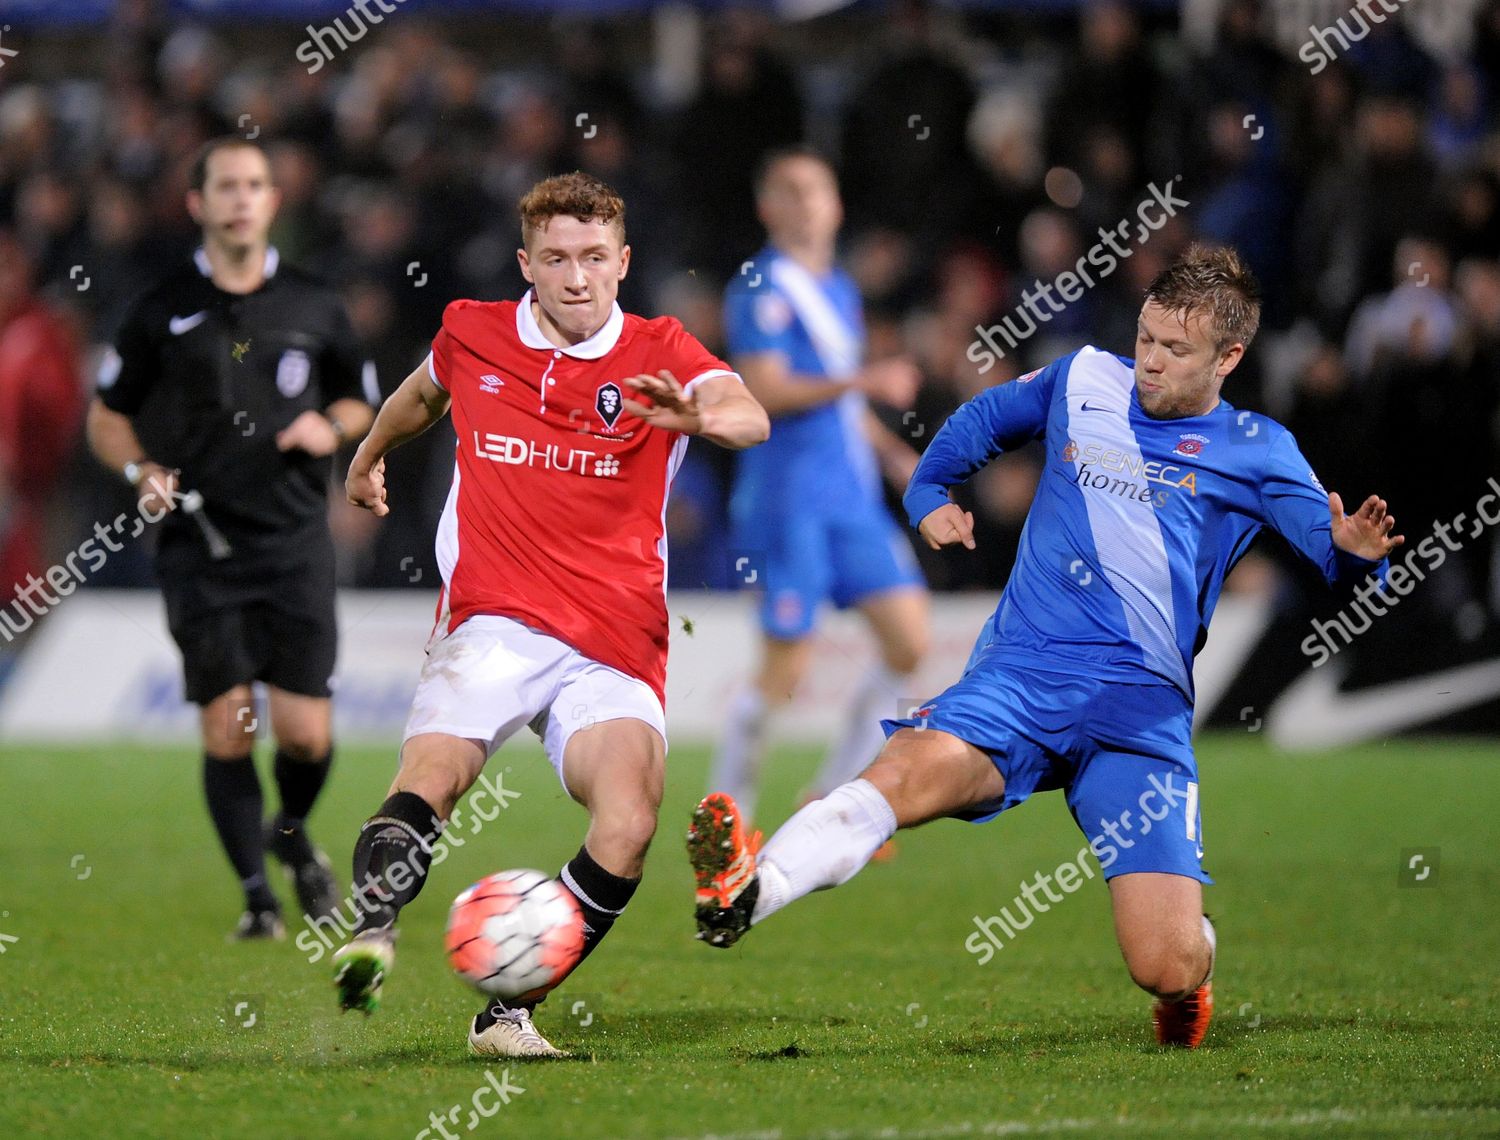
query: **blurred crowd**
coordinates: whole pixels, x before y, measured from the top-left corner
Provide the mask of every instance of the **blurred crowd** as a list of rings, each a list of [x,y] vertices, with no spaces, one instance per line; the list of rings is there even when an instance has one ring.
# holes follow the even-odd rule
[[[606,178],[624,195],[634,262],[620,301],[631,312],[677,314],[709,347],[722,351],[721,288],[761,243],[749,182],[757,156],[773,145],[811,139],[837,162],[848,209],[842,257],[865,293],[872,355],[910,354],[925,378],[914,408],[879,408],[890,429],[919,450],[961,401],[1088,342],[1129,355],[1143,286],[1195,237],[1238,246],[1266,287],[1265,331],[1225,396],[1286,421],[1328,485],[1352,501],[1378,490],[1414,540],[1481,497],[1496,463],[1500,343],[1500,0],[1481,3],[1467,56],[1435,59],[1393,17],[1316,74],[1270,36],[1259,0],[1224,0],[1212,47],[1192,50],[1170,14],[1147,17],[1123,2],[1091,2],[1069,19],[964,16],[911,1],[844,17],[835,34],[732,11],[707,18],[688,85],[674,92],[654,81],[663,45],[619,23],[562,22],[543,29],[548,47],[525,65],[497,64],[465,32],[415,16],[392,17],[313,75],[293,55],[298,28],[275,50],[247,50],[234,28],[169,26],[144,1],[124,3],[99,52],[69,76],[30,77],[22,54],[0,73],[0,582],[70,545],[127,501],[125,488],[86,459],[78,430],[93,361],[133,296],[195,244],[183,203],[189,156],[208,136],[252,132],[268,148],[285,201],[272,238],[284,256],[339,285],[388,391],[421,359],[447,299],[518,297],[516,200],[539,176],[579,167]],[[336,506],[343,581],[361,586],[432,585],[431,534],[450,479],[452,438],[437,430],[392,457],[393,514],[382,522]],[[983,373],[969,350],[977,331],[1018,308],[1022,291],[1071,267],[1157,183],[1171,179],[1189,204],[1104,280]],[[991,465],[964,494],[980,518],[978,551],[923,559],[936,589],[1002,586],[1036,480],[1036,457],[1023,451]],[[724,503],[733,457],[694,446],[670,508],[673,586],[726,584]],[[1497,592],[1490,542],[1470,542],[1444,585],[1450,612],[1483,624]],[[102,584],[149,584],[144,550],[116,557],[98,575]]]

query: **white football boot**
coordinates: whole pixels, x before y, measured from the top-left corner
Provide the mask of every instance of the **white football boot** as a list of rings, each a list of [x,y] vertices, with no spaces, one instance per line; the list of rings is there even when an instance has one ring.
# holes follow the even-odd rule
[[[569,1057],[568,1053],[557,1049],[538,1032],[531,1019],[531,1013],[528,1009],[506,1007],[496,1021],[483,1031],[477,1031],[478,1015],[470,1022],[468,1037],[470,1051],[477,1056],[522,1058],[527,1057]]]

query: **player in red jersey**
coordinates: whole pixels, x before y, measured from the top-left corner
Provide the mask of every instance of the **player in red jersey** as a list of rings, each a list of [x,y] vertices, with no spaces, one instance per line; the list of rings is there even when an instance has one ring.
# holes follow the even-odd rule
[[[558,878],[578,899],[586,920],[585,957],[604,937],[638,885],[662,795],[665,752],[664,689],[667,648],[665,502],[690,434],[738,450],[767,439],[769,420],[735,373],[668,317],[648,320],[621,312],[615,296],[630,263],[621,199],[600,180],[577,172],[540,181],[521,201],[521,272],[533,286],[519,302],[455,301],[447,307],[430,355],[387,401],[348,470],[348,498],[378,515],[387,514],[383,456],[451,411],[458,440],[455,476],[436,539],[444,585],[389,798],[361,830],[354,854],[355,936],[334,955],[341,1005],[372,1011],[393,958],[395,916],[422,888],[442,825],[498,746],[525,724],[537,732],[565,788],[590,814],[586,841]],[[531,1008],[493,1002],[469,1026],[470,1049],[488,1056],[556,1055],[530,1022]]]

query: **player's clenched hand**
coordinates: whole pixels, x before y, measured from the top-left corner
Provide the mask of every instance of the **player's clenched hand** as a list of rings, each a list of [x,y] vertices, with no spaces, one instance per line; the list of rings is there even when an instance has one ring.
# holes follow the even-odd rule
[[[858,376],[858,387],[872,398],[898,409],[906,409],[912,406],[921,382],[921,373],[913,362],[905,357],[892,357],[867,365]]]
[[[346,494],[349,502],[370,511],[379,518],[389,514],[385,482],[385,460],[383,456],[370,465],[361,454],[356,454],[346,478]]]
[[[964,511],[955,504],[949,503],[927,514],[919,523],[919,532],[933,550],[958,542],[969,549],[975,549],[976,545],[973,534],[974,519],[971,513]]]
[[[299,449],[317,458],[333,454],[340,446],[340,438],[329,420],[319,412],[309,409],[298,416],[284,429],[276,434],[276,443],[279,450],[284,452],[294,449]]]
[[[175,508],[178,500],[179,479],[178,472],[149,461],[142,465],[142,473],[137,487],[138,509],[145,518],[158,519]]]
[[[625,398],[623,405],[625,409],[651,425],[688,434],[698,434],[702,428],[702,414],[695,397],[687,393],[670,371],[662,370],[655,375],[643,374],[628,378],[623,381],[626,386],[650,397],[653,403],[648,404]]]
[[[1331,517],[1332,539],[1336,546],[1347,552],[1370,561],[1378,561],[1388,556],[1393,550],[1404,542],[1404,536],[1391,534],[1395,519],[1388,513],[1386,501],[1374,495],[1369,496],[1353,515],[1345,515],[1341,497],[1336,493],[1330,493],[1328,499]]]

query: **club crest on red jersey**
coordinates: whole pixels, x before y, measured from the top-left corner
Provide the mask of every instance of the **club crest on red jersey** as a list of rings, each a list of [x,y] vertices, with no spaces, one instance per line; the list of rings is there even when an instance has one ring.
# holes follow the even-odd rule
[[[607,430],[612,429],[619,418],[623,408],[623,395],[619,385],[608,381],[597,389],[595,407]]]

